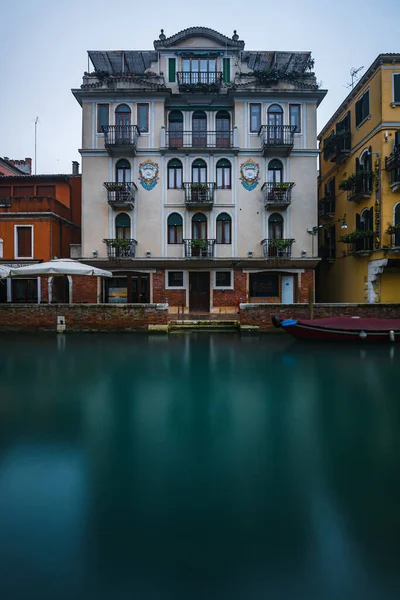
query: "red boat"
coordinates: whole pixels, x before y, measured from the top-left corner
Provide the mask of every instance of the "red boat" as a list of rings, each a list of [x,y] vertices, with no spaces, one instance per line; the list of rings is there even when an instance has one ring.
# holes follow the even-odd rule
[[[311,320],[301,320],[290,319],[282,320],[277,316],[273,316],[272,320],[274,327],[281,327],[296,338],[302,340],[334,341],[345,342],[351,341],[364,342],[387,342],[391,343],[400,341],[400,319],[390,319],[347,317],[330,318]]]

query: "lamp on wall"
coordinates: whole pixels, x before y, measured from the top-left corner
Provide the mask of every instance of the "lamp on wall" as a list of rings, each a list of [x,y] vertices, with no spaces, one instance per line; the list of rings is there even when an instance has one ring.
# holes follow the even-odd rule
[[[93,258],[97,258],[98,254],[98,251],[96,250],[92,250],[92,252]]]
[[[253,258],[253,252],[254,251],[250,250],[248,252],[248,258]]]
[[[335,220],[325,224],[321,224],[308,229],[307,230],[308,233],[312,234],[312,257],[314,257],[314,236],[322,229],[326,227],[330,227],[335,224],[337,223],[341,223],[341,229],[344,230],[348,228],[347,224],[346,215],[345,213],[344,216]]]
[[[151,252],[152,251],[148,250],[146,252],[146,257],[150,257],[151,256]]]

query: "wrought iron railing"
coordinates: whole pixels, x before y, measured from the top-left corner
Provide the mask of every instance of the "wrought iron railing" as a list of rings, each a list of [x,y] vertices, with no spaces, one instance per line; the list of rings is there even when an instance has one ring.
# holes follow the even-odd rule
[[[391,241],[391,247],[394,248],[399,248],[400,246],[400,230],[398,230],[391,234],[390,233]]]
[[[215,239],[184,239],[185,257],[193,257],[214,258],[214,253]]]
[[[137,125],[110,125],[101,127],[105,137],[105,148],[120,147],[127,147],[136,149],[140,132]]]
[[[390,171],[396,169],[400,169],[400,146],[395,146],[395,147],[391,153],[385,160],[385,167],[387,171]]]
[[[203,72],[193,71],[180,71],[176,72],[178,87],[182,89],[186,88],[189,92],[192,89],[202,89],[212,91],[212,89],[220,87],[222,83],[222,72],[218,71]]]
[[[356,174],[353,182],[348,190],[348,194],[347,199],[350,201],[354,201],[359,199],[368,197],[372,194],[373,188],[373,175],[369,173],[365,172],[361,172]]]
[[[350,253],[365,252],[369,252],[373,251],[374,237],[372,233],[371,235],[359,237],[359,238],[347,243],[348,250]]]
[[[108,202],[111,206],[115,206],[119,205],[123,206],[126,205],[134,204],[137,190],[136,184],[132,182],[116,183],[118,182],[104,182],[103,184],[107,191],[107,198]]]
[[[277,183],[267,182],[263,184],[261,189],[263,194],[263,199],[265,206],[286,206],[290,205],[291,201],[291,191],[295,184],[292,182],[285,182]]]
[[[335,213],[335,196],[327,196],[319,200],[318,205],[319,211],[319,215],[322,216],[333,214]]]
[[[324,245],[320,245],[319,248],[319,257],[325,260],[334,260],[336,257],[336,248],[334,244],[326,244]]]
[[[214,201],[215,183],[195,183],[185,182],[183,184],[185,192],[185,203],[188,205],[197,205],[212,206]]]
[[[346,130],[332,135],[325,139],[324,150],[323,149],[325,161],[329,159],[334,162],[339,162],[343,159],[350,153],[351,149],[351,130]]]
[[[107,247],[107,255],[109,259],[134,258],[136,254],[136,248],[137,242],[133,239],[117,239],[103,239],[103,241]]]
[[[166,130],[166,147],[170,149],[189,148],[233,148],[233,130],[221,131],[180,131]]]
[[[270,238],[262,240],[263,252],[264,258],[290,258],[292,250],[292,244],[294,243],[295,239],[274,239]]]
[[[259,133],[262,150],[271,146],[273,147],[282,146],[290,149],[294,143],[294,134],[296,131],[296,126],[286,125],[263,125],[260,129]]]

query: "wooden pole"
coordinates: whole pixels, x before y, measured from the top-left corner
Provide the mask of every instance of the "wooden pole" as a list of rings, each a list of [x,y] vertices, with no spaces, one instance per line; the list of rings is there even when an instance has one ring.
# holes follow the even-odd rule
[[[309,318],[311,321],[314,317],[314,296],[313,285],[309,283],[308,292],[308,302]]]

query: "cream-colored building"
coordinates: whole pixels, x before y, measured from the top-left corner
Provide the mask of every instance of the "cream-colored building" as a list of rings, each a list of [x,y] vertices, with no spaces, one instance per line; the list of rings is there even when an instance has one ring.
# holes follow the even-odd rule
[[[168,298],[171,312],[183,308],[185,312],[235,312],[238,301],[305,302],[318,260],[309,231],[317,222],[317,155],[316,109],[326,92],[317,87],[310,52],[247,51],[235,31],[231,38],[205,27],[192,27],[167,38],[162,31],[152,51],[98,51],[88,52],[95,71],[84,74],[82,86],[72,92],[82,107],[83,123],[82,149],[82,245],[75,255],[107,266],[115,275],[102,291],[105,302],[161,302]]]

